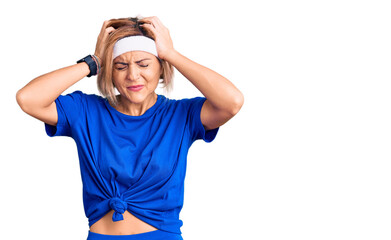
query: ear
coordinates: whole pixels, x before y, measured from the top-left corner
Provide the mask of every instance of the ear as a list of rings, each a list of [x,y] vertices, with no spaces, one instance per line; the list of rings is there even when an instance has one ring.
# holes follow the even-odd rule
[[[162,67],[160,73],[160,78],[163,79],[164,77],[164,72]]]

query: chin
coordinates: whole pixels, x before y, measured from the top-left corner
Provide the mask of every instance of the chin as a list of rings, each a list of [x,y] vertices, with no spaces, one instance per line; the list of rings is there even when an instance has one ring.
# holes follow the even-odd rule
[[[138,92],[127,92],[127,94],[122,96],[126,97],[129,101],[130,101],[137,104],[142,103],[152,95],[150,94],[154,94],[154,92],[147,93],[143,93],[142,91]]]

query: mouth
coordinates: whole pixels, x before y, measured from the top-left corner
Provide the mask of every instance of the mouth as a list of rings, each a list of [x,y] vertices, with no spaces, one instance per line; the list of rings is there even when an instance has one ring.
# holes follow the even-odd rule
[[[135,91],[139,91],[145,86],[141,85],[133,85],[135,86],[131,86],[127,87],[128,90]]]

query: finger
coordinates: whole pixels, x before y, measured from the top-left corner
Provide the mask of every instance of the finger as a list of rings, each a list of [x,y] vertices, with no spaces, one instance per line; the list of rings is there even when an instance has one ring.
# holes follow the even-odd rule
[[[156,31],[156,29],[153,25],[152,23],[145,23],[139,26],[145,28],[154,32]]]
[[[155,28],[162,29],[166,29],[166,28],[159,18],[155,16],[152,17],[151,16],[149,20]]]
[[[105,33],[108,35],[114,31],[115,31],[115,28],[113,27],[109,27],[105,29]]]
[[[148,23],[146,23],[139,26],[147,30],[148,30],[152,33],[153,37],[154,39],[156,35],[156,30],[157,32],[156,28],[153,27],[152,24]]]
[[[150,17],[145,17],[143,18],[137,21],[140,23],[150,23],[151,22]]]
[[[162,27],[163,26],[161,22],[158,17],[154,16],[154,18],[153,16],[151,20],[153,24],[155,27]]]
[[[138,21],[150,21],[155,17],[153,16],[149,17],[144,17]]]
[[[105,29],[104,32],[102,32],[101,40],[103,43],[106,42],[107,39],[111,33],[115,31],[115,28],[111,27],[109,27]]]
[[[163,26],[162,22],[161,21],[158,17],[154,16],[156,17],[153,17],[154,21],[158,24],[162,26]]]
[[[140,23],[140,26],[142,26],[146,24],[148,24],[154,27],[157,26],[151,21],[153,20],[147,20],[145,21]]]
[[[106,27],[109,23],[109,20],[105,20],[102,25],[101,31],[104,31],[102,30],[106,29]]]
[[[107,28],[108,30],[107,25],[109,24],[109,20],[105,20],[103,24],[101,30],[99,34],[99,38],[100,36],[101,38],[105,36],[106,34],[107,36]]]
[[[139,21],[139,22],[144,23],[149,23],[155,26],[156,26],[158,22],[156,21],[156,17],[154,16],[152,17],[146,17],[140,20]]]

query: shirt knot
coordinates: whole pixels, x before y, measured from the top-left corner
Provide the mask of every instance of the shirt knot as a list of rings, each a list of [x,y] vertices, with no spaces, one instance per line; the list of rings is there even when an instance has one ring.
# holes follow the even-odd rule
[[[121,199],[116,197],[110,199],[109,204],[112,210],[113,209],[114,211],[112,219],[114,223],[115,222],[118,221],[123,220],[123,214],[127,209],[127,203]]]

